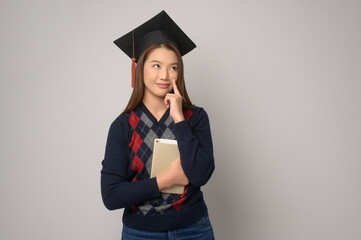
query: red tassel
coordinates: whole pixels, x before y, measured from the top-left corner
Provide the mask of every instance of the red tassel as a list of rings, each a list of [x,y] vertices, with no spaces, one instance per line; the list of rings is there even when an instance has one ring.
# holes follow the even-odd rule
[[[135,60],[137,59],[133,58],[132,59],[132,80],[131,84],[132,88],[134,88],[135,78]]]
[[[132,35],[132,47],[133,51],[132,66],[132,80],[131,84],[132,88],[134,88],[135,80],[135,60],[136,60],[134,56],[135,51],[134,42],[134,30],[133,28]]]

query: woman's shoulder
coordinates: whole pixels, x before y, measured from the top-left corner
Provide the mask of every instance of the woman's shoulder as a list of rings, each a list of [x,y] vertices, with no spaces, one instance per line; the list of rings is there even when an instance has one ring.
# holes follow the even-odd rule
[[[189,109],[192,111],[199,114],[199,113],[203,114],[207,114],[206,109],[205,111],[204,107],[196,105],[194,105]]]
[[[207,113],[203,107],[195,105],[191,106],[193,107],[184,110],[184,115],[186,119],[192,122],[194,122],[204,117],[207,117],[208,119]]]
[[[127,122],[129,119],[131,115],[131,112],[124,112],[126,113],[122,113],[116,117],[114,121],[119,122]]]
[[[119,115],[113,120],[111,124],[111,128],[115,128],[117,129],[121,128],[125,130],[129,125],[129,119],[131,115],[130,111]]]

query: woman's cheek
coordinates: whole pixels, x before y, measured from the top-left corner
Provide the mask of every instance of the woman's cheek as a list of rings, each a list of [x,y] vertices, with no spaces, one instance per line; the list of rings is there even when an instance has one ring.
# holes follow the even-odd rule
[[[172,79],[176,79],[177,80],[178,73],[177,75],[177,73],[173,73],[172,75],[171,73],[170,81],[172,81]]]

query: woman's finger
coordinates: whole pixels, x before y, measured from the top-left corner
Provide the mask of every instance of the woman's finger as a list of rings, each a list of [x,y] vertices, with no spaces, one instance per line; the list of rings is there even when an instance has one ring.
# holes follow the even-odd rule
[[[174,93],[178,95],[180,95],[180,93],[178,89],[176,84],[176,80],[174,79],[172,80],[173,84]]]
[[[169,107],[170,99],[168,98],[170,98],[168,94],[167,94],[164,99],[164,103],[167,107],[168,109]]]

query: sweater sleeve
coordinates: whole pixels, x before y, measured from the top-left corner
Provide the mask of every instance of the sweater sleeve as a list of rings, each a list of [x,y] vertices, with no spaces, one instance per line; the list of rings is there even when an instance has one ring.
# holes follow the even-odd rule
[[[111,125],[108,134],[104,159],[102,162],[101,179],[101,190],[103,202],[107,209],[112,210],[128,207],[142,203],[150,199],[161,196],[158,187],[157,183],[155,178],[147,179],[134,182],[127,181],[127,172],[129,161],[127,151],[128,144],[126,140],[126,133],[124,124],[122,125],[118,118]]]
[[[178,147],[180,152],[181,163],[183,170],[189,181],[192,184],[199,187],[205,185],[210,178],[213,172],[215,167],[213,153],[213,148],[209,120],[206,112],[201,108],[196,121],[195,122],[193,130],[186,120],[177,123],[174,128],[178,143]]]

